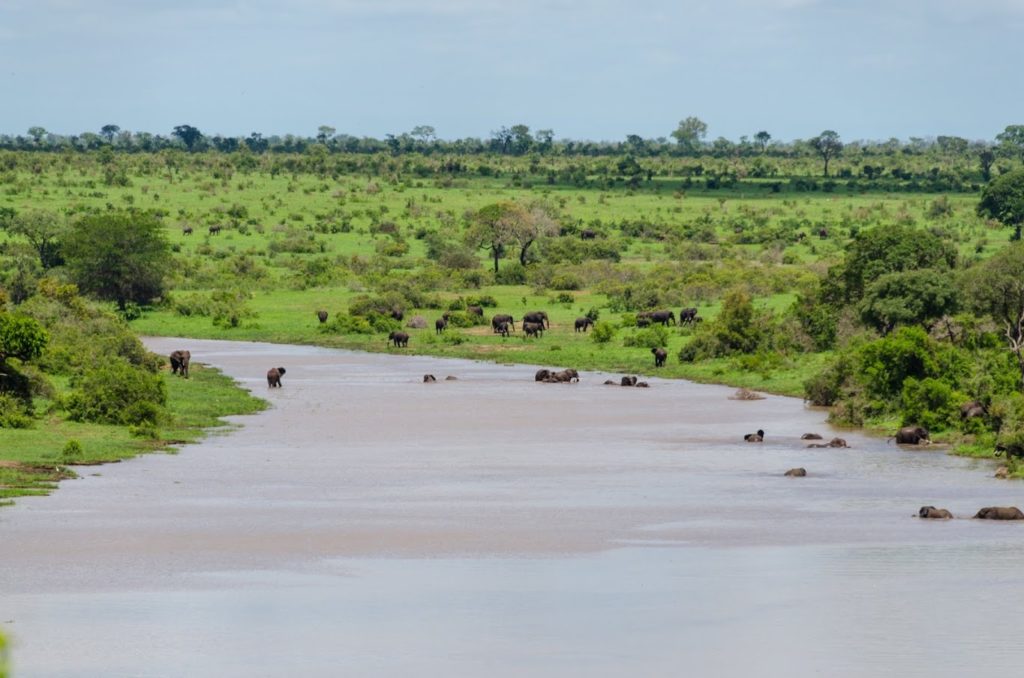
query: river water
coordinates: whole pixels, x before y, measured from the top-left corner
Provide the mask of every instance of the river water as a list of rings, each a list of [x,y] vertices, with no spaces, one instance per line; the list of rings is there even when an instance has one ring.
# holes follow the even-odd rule
[[[371,355],[310,347],[153,338],[146,343],[159,354],[189,347],[195,360],[218,366],[274,405],[266,413],[235,419],[239,427],[170,453],[87,469],[49,498],[26,498],[0,511],[0,623],[13,642],[14,676],[787,676],[1020,676],[1024,655],[1018,634],[1024,620],[1024,523],[966,520],[982,505],[1024,505],[1021,484],[992,479],[993,464],[950,457],[937,450],[900,449],[879,439],[829,429],[822,414],[791,398],[730,401],[731,388],[652,379],[650,390],[600,385],[610,374],[584,373],[580,384],[535,384],[532,367],[406,356]],[[809,431],[846,437],[851,449],[806,449],[799,435]],[[924,503],[949,508],[958,519],[928,522],[910,517]],[[267,390],[264,374],[271,365],[287,367],[282,389]],[[764,444],[746,444],[742,434],[764,428]],[[782,477],[795,465],[808,468],[807,478]],[[424,373],[436,374],[439,383],[422,384]]]

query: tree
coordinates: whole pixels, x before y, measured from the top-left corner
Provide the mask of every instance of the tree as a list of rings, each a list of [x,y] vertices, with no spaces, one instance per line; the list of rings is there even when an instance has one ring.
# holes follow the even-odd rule
[[[27,212],[21,213],[7,219],[0,219],[0,224],[9,234],[23,236],[37,252],[42,268],[48,269],[64,263],[60,251],[60,239],[66,231],[66,224],[61,216],[52,212],[41,210],[34,210]]]
[[[428,144],[436,139],[436,131],[434,127],[429,125],[418,125],[413,128],[409,135],[424,144]]]
[[[196,128],[190,125],[180,125],[173,128],[172,135],[178,137],[186,146],[189,151],[193,151],[198,142],[203,138],[203,134]]]
[[[86,216],[64,237],[63,248],[70,276],[83,292],[92,294],[101,299],[116,301],[122,312],[129,302],[141,304],[149,303],[163,292],[165,277],[171,266],[169,247],[159,220],[153,215],[142,213],[115,213]]]
[[[470,224],[466,234],[466,239],[472,246],[489,250],[490,255],[493,259],[495,274],[499,269],[499,260],[505,253],[507,246],[515,241],[515,229],[518,220],[522,218],[523,212],[521,207],[515,203],[505,201],[485,206],[468,216]]]
[[[120,127],[115,124],[108,124],[101,127],[100,134],[106,139],[108,143],[112,143],[115,135],[120,131]]]
[[[327,125],[320,125],[318,128],[317,139],[319,143],[324,144],[335,135],[336,131],[334,127]]]
[[[991,168],[995,161],[995,153],[990,149],[984,149],[979,154],[979,161],[981,168],[983,179],[987,182],[991,180]]]
[[[0,367],[4,364],[6,360],[13,357],[23,361],[30,361],[40,356],[48,341],[48,335],[45,329],[34,319],[27,317],[0,312]]]
[[[1006,226],[1011,226],[1015,229],[1011,240],[1017,241],[1021,239],[1021,230],[1024,225],[1024,169],[1018,169],[999,176],[983,188],[981,199],[977,206],[977,213],[981,216],[994,219]]]
[[[529,126],[522,124],[516,124],[509,131],[512,136],[512,152],[517,155],[522,155],[528,152],[534,143],[534,140],[530,133]]]
[[[1024,159],[1024,125],[1010,125],[1005,128],[1003,132],[996,135],[996,139],[999,143],[1001,148],[1009,155],[1016,155]]]
[[[539,238],[555,236],[559,233],[560,227],[554,216],[554,210],[549,206],[540,202],[536,202],[524,210],[520,209],[520,213],[515,215],[511,222],[512,233],[520,248],[519,260],[521,265],[526,266],[528,250]]]
[[[43,137],[47,135],[47,131],[44,127],[38,126],[34,126],[29,128],[27,132],[32,138],[35,144],[38,145],[41,143]]]
[[[554,142],[554,131],[551,129],[540,129],[535,134],[535,139],[539,152],[543,154],[549,152],[553,146]]]
[[[825,130],[819,135],[810,140],[810,144],[818,153],[822,158],[824,162],[824,176],[829,177],[828,170],[830,160],[840,154],[843,148],[843,145],[837,132],[830,130]]]
[[[957,256],[955,247],[928,231],[901,225],[890,225],[860,231],[848,246],[843,262],[830,269],[822,290],[824,298],[836,307],[859,301],[868,285],[885,274],[918,269],[933,268],[948,270],[955,265]]]
[[[898,325],[922,325],[927,331],[941,317],[955,313],[958,305],[958,289],[948,272],[934,269],[920,269],[886,274],[869,284],[860,305],[861,320],[886,335]]]
[[[703,140],[707,133],[707,124],[695,116],[690,116],[680,122],[676,130],[671,133],[671,136],[675,138],[680,149],[687,153],[696,153],[701,147]]]
[[[761,153],[765,152],[768,144],[771,139],[771,135],[766,131],[759,131],[754,136],[755,143]]]
[[[1024,389],[1024,243],[1015,242],[983,262],[968,270],[964,276],[963,285],[965,299],[969,308],[977,313],[987,315],[1002,325],[1009,350],[1016,356],[1021,373],[1022,387]]]

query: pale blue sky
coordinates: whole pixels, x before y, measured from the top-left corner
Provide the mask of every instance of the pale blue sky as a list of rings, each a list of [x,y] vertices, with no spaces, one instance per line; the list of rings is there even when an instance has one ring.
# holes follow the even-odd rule
[[[34,124],[62,134],[95,131],[108,122],[132,130],[166,134],[177,124],[192,124],[207,134],[314,134],[323,123],[345,133],[380,137],[429,123],[442,138],[485,137],[500,126],[520,123],[554,130],[557,138],[620,140],[633,133],[648,137],[667,136],[683,117],[694,115],[709,123],[708,138],[751,136],[762,128],[780,140],[809,137],[833,128],[845,141],[948,134],[989,141],[1008,124],[1024,124],[1024,0],[517,0],[59,0],[0,0],[0,133],[23,133]]]

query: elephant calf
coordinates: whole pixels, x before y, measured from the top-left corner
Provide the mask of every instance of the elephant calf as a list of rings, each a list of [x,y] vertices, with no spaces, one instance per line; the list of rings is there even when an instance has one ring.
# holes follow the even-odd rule
[[[928,519],[951,519],[954,517],[951,512],[945,509],[939,509],[933,506],[922,506],[919,510],[918,517]]]
[[[980,519],[1001,520],[1020,520],[1024,519],[1024,513],[1018,507],[985,507],[978,511],[974,518]]]
[[[276,367],[268,370],[267,375],[268,388],[272,388],[276,387],[278,388],[282,387],[281,378],[286,372],[285,367]]]
[[[666,350],[662,348],[652,348],[650,352],[654,355],[655,361],[655,367],[660,367],[664,366],[668,355]]]

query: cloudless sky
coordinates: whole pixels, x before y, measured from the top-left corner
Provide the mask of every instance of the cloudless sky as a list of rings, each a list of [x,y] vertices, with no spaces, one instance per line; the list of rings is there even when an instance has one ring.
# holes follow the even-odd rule
[[[340,133],[380,137],[432,124],[441,138],[485,137],[503,125],[526,124],[533,129],[553,129],[557,138],[620,140],[629,134],[668,136],[682,118],[696,115],[708,124],[708,140],[721,136],[734,140],[765,130],[780,141],[811,137],[826,129],[836,130],[844,141],[953,135],[989,141],[1009,124],[1024,124],[1024,0],[281,0],[0,0],[0,133],[23,134],[33,124],[61,134],[97,131],[104,124],[168,135],[175,125],[192,124],[208,135],[286,134],[315,135],[318,125],[332,125]]]

